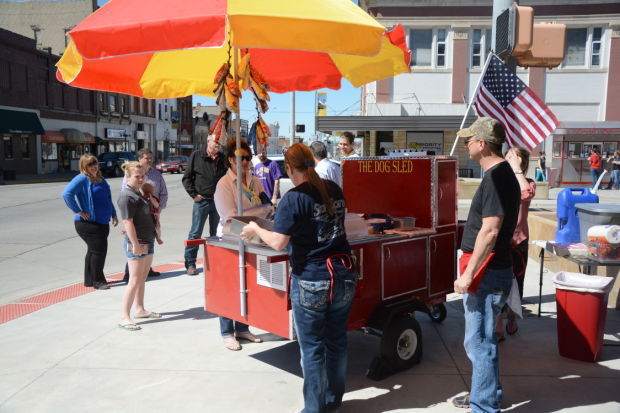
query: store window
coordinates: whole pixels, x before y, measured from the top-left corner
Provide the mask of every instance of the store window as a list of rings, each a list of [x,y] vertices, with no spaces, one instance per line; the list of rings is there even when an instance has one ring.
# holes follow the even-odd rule
[[[409,32],[409,46],[413,53],[412,60],[412,66],[436,68],[442,68],[446,67],[447,61],[447,29],[411,29]]]
[[[604,142],[603,145],[602,156],[605,158],[613,156],[614,152],[617,150],[617,143],[615,142]]]
[[[162,106],[160,102],[158,105],[158,119],[161,120],[162,120]]]
[[[492,35],[490,29],[475,29],[472,31],[471,42],[471,68],[481,68],[484,64],[489,53],[491,49],[492,41]]]
[[[41,145],[42,157],[43,160],[56,160],[58,159],[57,152],[57,144],[55,143],[42,143]]]
[[[29,159],[30,157],[30,149],[29,140],[28,136],[21,136],[20,138],[20,142],[21,158],[24,159]]]
[[[98,105],[99,111],[103,112],[106,110],[105,103],[105,98],[103,93],[98,93]]]
[[[4,138],[3,139],[4,159],[6,160],[10,159],[14,159],[12,137],[7,135],[6,135],[2,137]]]
[[[553,145],[553,157],[556,158],[560,158],[562,155],[562,142],[554,142]]]
[[[126,98],[122,97],[120,99],[120,112],[122,113],[126,113],[127,111]]]
[[[601,67],[602,61],[602,44],[603,30],[599,27],[593,28],[573,28],[567,29],[566,44],[566,54],[562,67]]]

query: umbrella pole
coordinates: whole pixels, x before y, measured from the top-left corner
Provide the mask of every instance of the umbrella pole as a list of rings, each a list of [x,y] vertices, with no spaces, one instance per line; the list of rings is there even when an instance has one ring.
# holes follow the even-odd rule
[[[243,213],[242,183],[241,160],[241,143],[240,126],[241,122],[240,111],[236,115],[237,122],[235,126],[236,142],[236,149],[235,154],[237,166],[236,175],[237,173],[237,215],[242,217]],[[247,316],[247,292],[246,281],[245,248],[243,240],[240,237],[238,242],[239,264],[239,274],[240,296],[240,314],[243,318]],[[237,71],[238,63],[238,48],[233,46],[233,75],[236,82],[239,80]],[[241,98],[238,103],[241,105]]]

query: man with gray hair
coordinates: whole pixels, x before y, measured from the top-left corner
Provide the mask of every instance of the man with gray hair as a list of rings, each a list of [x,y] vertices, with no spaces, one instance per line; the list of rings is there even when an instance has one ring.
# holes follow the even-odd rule
[[[315,162],[315,171],[321,178],[330,180],[341,186],[341,177],[340,166],[336,163],[328,159],[327,158],[327,150],[323,142],[315,141],[310,146]]]
[[[188,166],[182,178],[182,183],[186,191],[193,201],[192,222],[188,236],[188,240],[201,238],[207,218],[209,219],[209,228],[210,236],[215,236],[220,218],[215,207],[214,196],[217,183],[227,172],[225,156],[220,152],[220,145],[215,140],[215,135],[208,135],[206,150],[197,150],[192,153],[188,162]],[[199,274],[196,268],[196,260],[199,246],[186,246],[185,251],[185,266],[187,270],[187,275],[194,276]]]
[[[514,171],[502,155],[502,145],[505,140],[505,132],[501,123],[494,119],[483,117],[478,119],[469,127],[458,131],[456,136],[465,138],[464,145],[471,159],[480,164],[485,174],[472,200],[466,224],[463,233],[461,247],[463,254],[459,262],[460,276],[454,283],[454,291],[463,295],[465,325],[464,344],[466,353],[472,364],[471,394],[454,398],[453,403],[456,407],[471,408],[472,413],[487,412],[501,412],[502,388],[499,375],[498,341],[494,333],[498,317],[506,301],[512,285],[513,272],[511,248],[510,244],[517,222],[521,196],[520,186],[514,174],[524,173],[520,170]]]

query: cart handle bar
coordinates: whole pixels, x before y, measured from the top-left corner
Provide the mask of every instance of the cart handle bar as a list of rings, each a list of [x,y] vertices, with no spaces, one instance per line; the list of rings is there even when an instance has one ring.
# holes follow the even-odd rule
[[[201,239],[187,240],[184,241],[184,245],[187,246],[195,246],[204,245],[206,242],[206,240],[202,238]]]

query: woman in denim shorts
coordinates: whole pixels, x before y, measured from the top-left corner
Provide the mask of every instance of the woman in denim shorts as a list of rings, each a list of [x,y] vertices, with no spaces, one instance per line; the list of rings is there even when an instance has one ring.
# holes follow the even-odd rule
[[[303,413],[317,413],[336,410],[341,404],[344,392],[347,361],[347,325],[356,285],[356,275],[344,227],[345,201],[340,187],[332,181],[321,179],[316,173],[312,152],[304,145],[299,143],[291,146],[284,155],[287,172],[295,187],[284,195],[277,209],[272,231],[265,230],[253,222],[244,227],[241,236],[245,241],[257,235],[271,247],[278,251],[287,246],[292,270],[289,296],[291,301],[294,322],[302,360],[304,405]]]
[[[127,258],[129,270],[129,281],[123,296],[122,315],[119,327],[130,331],[136,331],[142,329],[133,320],[130,315],[131,308],[135,301],[135,309],[134,318],[144,319],[149,318],[161,318],[161,314],[147,311],[144,306],[145,281],[153,260],[155,233],[155,224],[151,211],[151,206],[148,200],[141,195],[140,189],[145,179],[144,167],[140,163],[135,162],[127,162],[122,166],[127,180],[127,187],[121,191],[119,198],[117,202],[126,233],[123,242],[123,249]]]

